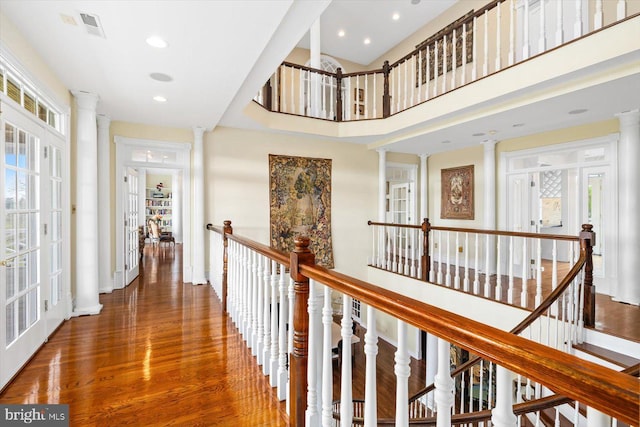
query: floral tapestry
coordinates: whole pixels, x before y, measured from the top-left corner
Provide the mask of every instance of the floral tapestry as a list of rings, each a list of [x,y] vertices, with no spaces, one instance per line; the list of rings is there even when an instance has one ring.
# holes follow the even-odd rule
[[[331,160],[299,157],[283,156],[269,154],[270,183],[270,231],[271,247],[286,252],[294,251],[294,238],[299,235],[306,235],[310,240],[310,249],[315,255],[316,264],[329,268],[334,268],[331,234]]]
[[[441,170],[441,219],[453,219],[474,220],[474,165],[465,166]]]

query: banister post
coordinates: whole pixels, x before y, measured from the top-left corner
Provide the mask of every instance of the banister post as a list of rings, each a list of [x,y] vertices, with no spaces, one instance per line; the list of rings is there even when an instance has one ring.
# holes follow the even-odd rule
[[[591,327],[595,326],[595,301],[596,291],[595,286],[593,283],[593,259],[592,257],[593,247],[596,243],[596,235],[591,224],[582,224],[582,230],[579,235],[580,239],[581,250],[585,250],[586,255],[584,282],[583,321],[585,326]]]
[[[308,338],[309,330],[308,308],[309,290],[309,279],[301,274],[299,270],[299,265],[315,265],[315,256],[309,249],[310,239],[305,236],[299,236],[294,239],[295,247],[294,251],[290,253],[290,274],[294,284],[293,325],[293,346],[290,363],[290,421],[293,426],[305,426],[305,413],[307,405]]]
[[[227,235],[232,235],[233,231],[230,220],[225,220],[223,223],[223,264],[222,287],[222,305],[223,313],[227,313],[227,307],[228,285],[228,240]]]
[[[428,281],[428,276],[430,263],[429,244],[429,234],[431,227],[428,218],[424,218],[421,227],[423,234],[423,248],[422,261],[421,276],[421,280]]]
[[[342,102],[343,102],[342,97],[342,90],[341,92],[343,75],[342,74],[342,70],[339,66],[336,71],[336,121],[340,123],[343,119]]]
[[[271,79],[267,80],[264,86],[264,92],[265,90],[264,97],[264,108],[265,106],[268,111],[273,111],[272,102],[272,92]]]
[[[390,116],[390,107],[391,103],[389,91],[389,82],[390,66],[388,61],[385,61],[383,65],[383,118],[386,118]]]

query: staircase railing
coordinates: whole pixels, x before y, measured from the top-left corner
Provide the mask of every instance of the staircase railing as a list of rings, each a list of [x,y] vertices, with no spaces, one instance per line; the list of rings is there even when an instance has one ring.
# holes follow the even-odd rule
[[[282,64],[256,96],[254,100],[270,111],[323,119],[340,122],[357,120],[385,118],[426,102],[441,95],[618,23],[637,14],[633,3],[628,0],[609,1],[597,0],[558,1],[549,4],[538,2],[510,0],[493,0],[479,10],[473,10],[438,31],[417,45],[414,50],[393,63],[385,61],[382,68],[360,72],[345,73],[340,69],[333,73],[287,62]]]
[[[435,397],[439,423],[450,425],[455,383],[450,376],[449,348],[453,345],[490,361],[496,365],[496,398],[492,421],[515,418],[513,411],[514,378],[518,375],[632,425],[639,417],[637,401],[640,397],[635,378],[578,358],[545,345],[494,328],[360,280],[314,265],[314,258],[308,248],[308,239],[298,237],[294,253],[284,254],[261,244],[214,227],[207,227],[220,237],[211,238],[213,257],[211,282],[221,295],[226,293],[228,312],[281,398],[286,399],[292,425],[333,425],[333,404],[335,399],[352,402],[352,367],[350,363],[341,363],[341,390],[339,395],[333,396],[332,333],[332,291],[342,294],[343,314],[339,338],[346,343],[351,342],[351,298],[356,298],[367,306],[367,332],[364,339],[365,369],[364,425],[376,425],[376,356],[377,350],[376,317],[386,315],[397,319],[398,341],[394,370],[397,378],[396,403],[396,425],[409,425],[409,399],[406,381],[410,374],[406,334],[408,324],[438,337],[438,368]],[[352,425],[353,405],[341,405],[341,425]],[[342,360],[351,360],[351,345],[342,345]],[[224,284],[225,258],[228,275]],[[582,250],[579,259],[583,260],[587,257]]]

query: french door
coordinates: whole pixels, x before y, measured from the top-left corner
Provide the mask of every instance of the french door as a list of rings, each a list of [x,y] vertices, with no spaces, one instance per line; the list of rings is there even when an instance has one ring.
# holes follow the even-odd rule
[[[0,185],[3,190],[3,200],[0,206],[0,255],[0,317],[4,323],[0,330],[0,388],[10,379],[60,324],[68,313],[67,298],[69,287],[67,256],[68,250],[66,228],[68,224],[63,200],[68,194],[64,171],[68,170],[64,140],[50,130],[36,118],[3,103],[3,113],[0,119],[0,150],[4,154],[0,166]]]
[[[125,183],[125,223],[125,275],[126,281],[125,286],[131,283],[139,274],[139,234],[138,230],[139,220],[139,180],[138,171],[128,166]]]

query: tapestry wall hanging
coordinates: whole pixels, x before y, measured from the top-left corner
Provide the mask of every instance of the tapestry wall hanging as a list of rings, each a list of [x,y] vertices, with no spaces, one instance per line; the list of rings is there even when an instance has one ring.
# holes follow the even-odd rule
[[[474,219],[474,165],[465,166],[441,170],[441,219],[461,219],[470,220]]]
[[[331,160],[299,157],[283,156],[269,154],[270,183],[270,231],[271,247],[286,252],[294,251],[294,238],[299,235],[305,235],[310,238],[310,249],[315,255],[316,264],[329,268],[334,268],[332,248],[331,229]]]

